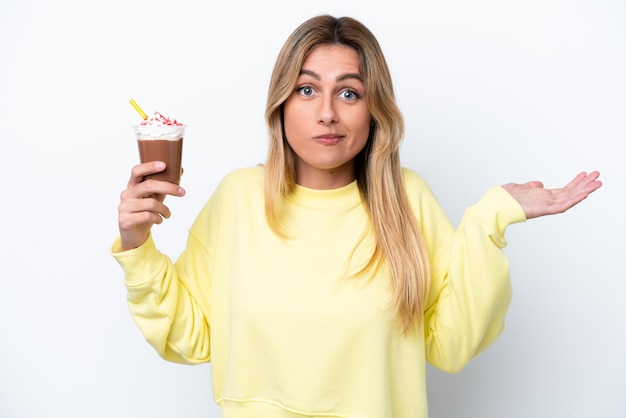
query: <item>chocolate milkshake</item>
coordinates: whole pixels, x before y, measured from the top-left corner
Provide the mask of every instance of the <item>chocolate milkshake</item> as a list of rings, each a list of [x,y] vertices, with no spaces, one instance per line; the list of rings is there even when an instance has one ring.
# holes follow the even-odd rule
[[[156,173],[145,177],[144,180],[150,178],[158,180],[167,181],[176,184],[180,184],[183,139],[185,128],[183,124],[156,111],[153,116],[145,120],[139,125],[134,127],[138,145],[141,162],[158,161],[162,161],[166,163],[166,169],[162,172]]]

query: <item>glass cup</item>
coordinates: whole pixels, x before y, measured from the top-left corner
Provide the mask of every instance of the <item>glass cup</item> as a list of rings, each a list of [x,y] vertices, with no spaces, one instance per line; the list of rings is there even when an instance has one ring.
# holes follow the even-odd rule
[[[152,179],[166,181],[179,185],[182,172],[182,148],[185,125],[175,126],[145,126],[139,125],[134,127],[141,162],[162,161],[166,163],[166,167],[164,171],[145,176],[143,180]]]

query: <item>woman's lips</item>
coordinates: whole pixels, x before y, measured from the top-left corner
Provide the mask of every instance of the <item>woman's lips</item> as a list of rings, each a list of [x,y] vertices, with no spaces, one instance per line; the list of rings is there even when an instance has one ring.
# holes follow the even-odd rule
[[[320,135],[313,138],[314,141],[320,144],[328,146],[336,145],[338,143],[343,140],[344,136],[336,134],[323,134],[325,135]]]

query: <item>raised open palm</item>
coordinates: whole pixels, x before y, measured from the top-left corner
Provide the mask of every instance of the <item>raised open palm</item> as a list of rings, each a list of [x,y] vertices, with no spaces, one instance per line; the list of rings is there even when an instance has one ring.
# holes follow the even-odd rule
[[[522,207],[526,215],[527,219],[548,215],[563,213],[586,198],[590,194],[602,186],[602,183],[598,180],[599,172],[594,171],[590,173],[581,172],[570,182],[564,188],[545,189],[541,181],[533,181],[521,184],[511,183],[501,186],[506,190],[517,200]]]

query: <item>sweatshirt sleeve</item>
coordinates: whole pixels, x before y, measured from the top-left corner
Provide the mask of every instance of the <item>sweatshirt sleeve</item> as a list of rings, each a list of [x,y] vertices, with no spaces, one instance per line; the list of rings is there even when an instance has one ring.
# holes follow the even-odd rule
[[[497,338],[503,330],[505,317],[512,297],[508,260],[503,250],[507,243],[504,236],[506,226],[526,220],[525,214],[516,200],[500,186],[491,187],[477,203],[466,210],[456,231],[452,226],[424,181],[419,179],[422,183],[419,201],[418,219],[429,253],[431,276],[430,288],[424,319],[424,326],[427,360],[434,366],[447,372],[456,373]]]
[[[205,247],[190,233],[186,250],[174,265],[170,258],[158,251],[151,234],[143,245],[133,250],[121,251],[119,236],[111,247],[111,254],[124,270],[124,282],[127,288],[127,301],[132,317],[146,339],[163,358],[176,363],[195,364],[210,361],[210,337],[208,291],[209,286],[200,286],[201,280],[208,280],[208,258],[205,252]]]

